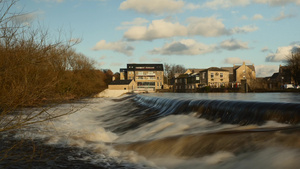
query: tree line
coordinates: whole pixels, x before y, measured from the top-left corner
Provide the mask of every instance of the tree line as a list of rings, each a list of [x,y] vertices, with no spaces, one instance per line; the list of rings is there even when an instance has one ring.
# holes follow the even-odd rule
[[[95,69],[95,62],[84,55],[75,51],[74,46],[79,42],[68,38],[62,39],[60,33],[55,40],[50,34],[48,30],[41,27],[28,26],[15,20],[22,15],[22,13],[11,12],[12,7],[16,5],[17,0],[0,0],[0,132],[9,128],[13,125],[14,121],[7,121],[6,116],[12,114],[17,110],[24,107],[40,106],[46,104],[55,103],[70,99],[86,97],[96,94],[107,88],[107,84],[111,81],[112,71],[103,71]],[[19,126],[22,126],[27,120],[22,120]],[[32,117],[32,114],[28,114],[28,117]],[[32,121],[34,119],[28,118]]]

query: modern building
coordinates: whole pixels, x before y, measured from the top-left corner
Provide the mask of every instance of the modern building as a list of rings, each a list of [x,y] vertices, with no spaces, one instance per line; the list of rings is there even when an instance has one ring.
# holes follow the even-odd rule
[[[200,77],[200,84],[204,86],[209,86],[214,88],[227,87],[229,84],[229,71],[227,70],[215,67],[210,67],[210,68],[202,70],[199,75]]]
[[[120,69],[120,79],[133,80],[136,82],[137,86],[136,90],[150,91],[154,91],[158,89],[162,89],[164,84],[163,81],[164,77],[164,73],[163,64],[127,64],[127,68],[125,69]]]

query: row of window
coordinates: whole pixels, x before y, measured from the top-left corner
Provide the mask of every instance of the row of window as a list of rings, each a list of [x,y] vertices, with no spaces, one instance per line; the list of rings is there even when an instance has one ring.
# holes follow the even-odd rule
[[[155,86],[155,82],[137,82],[137,86],[140,87],[151,87]],[[156,82],[156,86],[162,86],[162,82]]]

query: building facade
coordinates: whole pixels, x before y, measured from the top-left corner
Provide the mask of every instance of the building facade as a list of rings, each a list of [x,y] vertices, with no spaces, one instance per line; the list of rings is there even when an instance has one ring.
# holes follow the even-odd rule
[[[126,80],[127,78],[127,69],[125,68],[121,68],[120,71],[120,80]]]
[[[111,90],[124,90],[128,92],[132,92],[136,89],[137,85],[135,81],[133,80],[115,80],[117,81],[113,81],[108,85],[108,89]]]
[[[122,69],[123,74],[125,74],[122,76],[128,80],[133,80],[136,82],[137,86],[136,90],[153,91],[154,91],[158,89],[162,89],[164,84],[163,81],[164,77],[164,73],[163,64],[127,64],[127,69]],[[120,77],[122,77],[121,74],[121,68],[120,71]]]
[[[254,65],[246,65],[244,61],[243,64],[239,66],[235,66],[234,64],[233,71],[233,81],[239,83],[241,83],[241,80],[245,80],[249,81],[257,79],[256,78],[256,74]]]
[[[200,84],[204,86],[209,86],[214,88],[227,87],[229,84],[229,71],[227,70],[215,67],[213,67],[200,71],[199,77],[200,75]]]

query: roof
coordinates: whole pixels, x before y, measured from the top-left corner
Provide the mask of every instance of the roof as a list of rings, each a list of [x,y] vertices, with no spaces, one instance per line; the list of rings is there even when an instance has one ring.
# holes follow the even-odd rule
[[[192,68],[194,69],[191,68],[190,69],[186,69],[188,70],[184,73],[188,73],[186,72],[191,71],[191,73],[197,73],[205,69],[196,69]]]
[[[221,69],[228,70],[230,74],[233,74],[233,67],[221,67]]]
[[[108,85],[128,85],[134,80],[115,80],[117,81],[113,81]]]
[[[216,67],[210,67],[210,68],[202,70],[201,72],[206,71],[229,71],[227,70]]]
[[[255,71],[255,69],[254,65],[245,65],[248,67],[253,71]],[[239,68],[239,67],[243,65],[238,65],[240,66],[234,66],[233,69],[235,70]]]
[[[164,64],[127,64],[127,70],[130,71],[150,71],[148,70],[152,71],[150,70],[155,71],[162,71],[164,70],[163,65]]]

